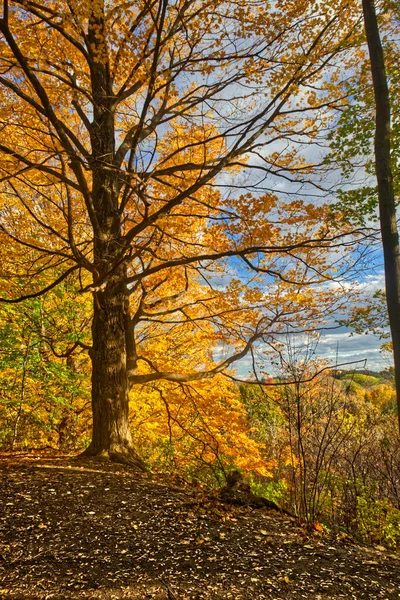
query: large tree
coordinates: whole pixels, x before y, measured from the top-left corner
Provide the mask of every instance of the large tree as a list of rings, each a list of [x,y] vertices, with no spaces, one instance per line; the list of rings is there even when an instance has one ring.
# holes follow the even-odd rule
[[[16,302],[45,293],[67,278],[75,278],[83,293],[93,293],[92,348],[93,437],[87,453],[140,464],[132,448],[128,417],[129,387],[162,379],[182,384],[216,375],[250,352],[257,339],[271,344],[273,332],[289,325],[306,305],[310,317],[318,308],[303,286],[332,278],[333,272],[325,251],[347,245],[349,231],[337,232],[323,220],[326,212],[302,201],[300,186],[309,191],[312,166],[297,152],[299,147],[313,143],[343,101],[338,92],[348,46],[359,19],[358,9],[346,0],[325,4],[287,0],[271,7],[268,3],[212,0],[45,1],[5,0],[0,24],[1,148],[1,226],[3,234],[29,256],[15,275],[26,280],[26,292],[20,296],[10,291],[3,301]],[[171,365],[168,357],[146,354],[147,326],[150,321],[160,336],[176,327],[208,327],[210,343],[226,343],[231,354],[187,372]],[[285,205],[279,204],[276,190],[289,185],[294,196]],[[230,269],[236,273],[224,291],[217,289],[216,281]],[[264,286],[278,281],[275,306]],[[250,281],[246,290],[239,281],[245,270]],[[252,193],[238,194],[237,186],[250,188]]]

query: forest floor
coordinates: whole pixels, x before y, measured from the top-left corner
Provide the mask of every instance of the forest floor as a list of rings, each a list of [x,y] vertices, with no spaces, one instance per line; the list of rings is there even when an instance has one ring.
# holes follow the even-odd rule
[[[41,457],[10,455],[0,457],[0,597],[12,600],[110,600],[114,599],[203,600],[360,599],[400,599],[400,556],[354,543],[350,538],[342,538],[323,532],[307,533],[299,521],[265,509],[230,508],[213,499],[204,502],[204,492],[155,475],[135,473],[123,466],[92,461],[83,462],[66,457]]]

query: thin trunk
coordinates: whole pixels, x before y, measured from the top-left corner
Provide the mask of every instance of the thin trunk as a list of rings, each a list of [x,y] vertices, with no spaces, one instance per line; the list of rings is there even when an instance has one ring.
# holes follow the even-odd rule
[[[21,385],[19,404],[18,410],[15,422],[14,424],[13,435],[11,443],[11,451],[13,451],[15,447],[18,437],[20,420],[21,420],[24,402],[25,402],[25,387],[27,371],[27,361],[29,352],[30,340],[28,339],[26,346],[26,350],[23,357]]]
[[[390,101],[387,77],[385,69],[384,56],[376,16],[374,0],[362,0],[365,28],[369,52],[374,91],[376,110],[375,150],[375,162],[378,187],[379,213],[384,259],[386,293],[390,327],[392,335],[398,415],[400,428],[400,269],[399,238],[396,219],[396,211],[391,162],[390,142],[391,134],[391,116]]]

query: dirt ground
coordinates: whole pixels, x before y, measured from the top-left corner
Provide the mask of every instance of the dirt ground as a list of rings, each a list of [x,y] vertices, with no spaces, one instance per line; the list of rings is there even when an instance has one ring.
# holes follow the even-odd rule
[[[400,599],[400,556],[357,545],[349,539],[317,532],[309,535],[299,521],[265,509],[230,508],[215,500],[200,502],[199,491],[154,475],[136,473],[123,466],[91,461],[80,462],[66,457],[39,457],[11,455],[0,457],[0,597],[12,600],[121,599],[193,600],[332,599]]]

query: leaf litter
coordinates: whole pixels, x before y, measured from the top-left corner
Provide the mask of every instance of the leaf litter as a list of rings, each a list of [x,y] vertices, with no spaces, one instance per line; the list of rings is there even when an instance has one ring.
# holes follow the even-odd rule
[[[204,492],[164,476],[137,473],[124,466],[87,460],[81,461],[65,457],[18,457],[10,455],[0,459],[0,597],[12,600],[111,600],[115,599],[194,600],[273,600],[294,599],[333,600],[346,599],[391,600],[400,599],[400,556],[356,544],[348,537],[342,539],[318,530],[308,532],[298,520],[267,509],[226,506],[211,493],[207,502]]]

